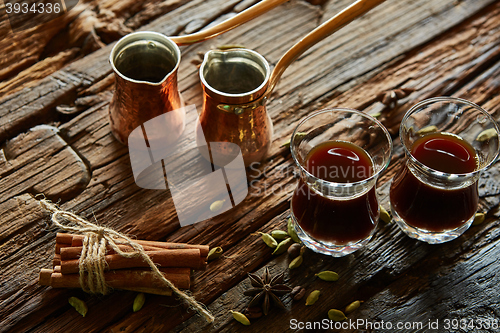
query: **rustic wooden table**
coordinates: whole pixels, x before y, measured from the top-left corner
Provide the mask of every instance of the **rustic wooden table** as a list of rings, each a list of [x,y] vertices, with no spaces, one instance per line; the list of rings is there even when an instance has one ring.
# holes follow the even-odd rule
[[[281,170],[294,167],[288,148],[280,147],[303,117],[323,107],[341,106],[355,108],[370,113],[381,112],[380,120],[389,128],[394,138],[393,159],[378,183],[383,205],[388,209],[387,186],[404,156],[396,133],[402,116],[411,105],[426,98],[441,95],[463,97],[482,106],[500,118],[500,3],[493,0],[390,0],[308,51],[287,70],[268,105],[275,131],[272,149],[260,172],[248,171],[252,184],[248,198],[229,212],[197,224],[180,228],[169,192],[143,189],[134,184],[127,148],[118,143],[109,132],[108,109],[114,81],[108,59],[113,42],[133,29],[151,30],[170,35],[190,33],[224,19],[253,4],[255,0],[144,0],[86,0],[57,20],[12,34],[2,9],[0,75],[0,332],[111,332],[222,331],[275,332],[294,331],[291,320],[318,322],[326,318],[329,308],[343,308],[355,299],[364,301],[359,309],[347,317],[375,322],[423,323],[424,328],[366,330],[380,332],[499,332],[494,328],[445,329],[446,320],[500,320],[498,221],[500,197],[500,168],[498,164],[482,177],[480,210],[488,214],[485,223],[472,227],[457,240],[441,245],[430,245],[407,238],[394,224],[380,223],[372,241],[364,249],[339,260],[307,251],[302,267],[288,271],[288,255],[274,257],[255,232],[286,228],[289,202],[296,178]],[[56,231],[48,225],[48,216],[31,196],[40,193],[89,219],[143,239],[199,243],[223,247],[224,257],[210,263],[206,271],[194,272],[192,294],[212,311],[217,320],[210,325],[172,297],[148,296],[144,309],[132,313],[133,292],[117,292],[105,297],[89,296],[78,290],[58,290],[37,285],[38,269],[51,266]],[[192,63],[200,53],[222,44],[242,44],[261,53],[273,64],[302,36],[349,4],[352,0],[293,0],[242,26],[213,40],[182,48],[182,62],[179,72],[179,86],[187,104],[201,105],[202,94],[196,66]],[[262,272],[267,265],[273,273],[286,271],[285,283],[323,292],[314,307],[283,297],[287,311],[276,309],[246,327],[233,320],[229,310],[244,310],[250,298],[242,295],[248,285],[247,272]],[[417,89],[391,110],[375,99],[380,92],[403,87]],[[71,295],[87,300],[89,311],[84,319],[67,304]],[[323,270],[334,270],[340,274],[339,282],[330,283],[318,280],[313,274]],[[440,328],[432,331],[426,324],[438,320]]]

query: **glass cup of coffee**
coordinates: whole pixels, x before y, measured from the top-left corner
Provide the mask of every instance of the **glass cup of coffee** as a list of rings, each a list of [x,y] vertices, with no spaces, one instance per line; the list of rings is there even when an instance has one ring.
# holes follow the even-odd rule
[[[465,232],[473,222],[479,201],[478,182],[481,173],[495,162],[499,155],[499,127],[495,120],[482,108],[466,100],[447,97],[439,97],[422,101],[410,109],[402,120],[399,133],[406,157],[401,168],[392,181],[390,189],[390,198],[393,217],[398,225],[408,236],[433,244],[446,242],[455,239]]]
[[[390,160],[392,145],[391,137],[382,124],[374,118],[356,110],[341,108],[333,108],[319,111],[305,118],[296,128],[292,135],[290,146],[292,156],[300,172],[300,179],[291,199],[291,215],[297,235],[306,246],[316,252],[337,257],[345,256],[361,248],[371,239],[379,220],[379,207],[375,185],[378,177],[386,168]]]

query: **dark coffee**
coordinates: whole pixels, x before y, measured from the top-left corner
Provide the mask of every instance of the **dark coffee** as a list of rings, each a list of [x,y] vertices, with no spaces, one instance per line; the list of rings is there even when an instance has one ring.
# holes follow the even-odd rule
[[[405,165],[392,181],[390,192],[390,198],[392,206],[398,214],[408,225],[430,231],[437,232],[458,228],[469,220],[476,212],[479,200],[477,182],[467,187],[451,190],[441,189],[424,183],[415,176]],[[428,167],[441,172],[457,174],[473,172],[477,167],[477,156],[473,147],[459,137],[444,133],[434,133],[425,136],[415,141],[411,148],[411,155],[420,162]]]
[[[140,40],[129,45],[119,52],[115,59],[115,66],[120,73],[130,79],[155,83],[161,82],[176,66],[176,61],[175,56],[169,48],[162,44],[156,41]]]
[[[304,181],[300,180],[292,198],[292,210],[302,230],[312,237],[317,240],[343,245],[364,239],[369,236],[375,227],[378,217],[378,205],[376,193],[374,188],[358,197],[341,200],[324,197],[311,189]],[[340,141],[327,141],[316,146],[310,151],[305,160],[304,166],[307,171],[318,178],[332,182],[341,183],[350,183],[364,180],[373,174],[373,164],[368,154],[361,148],[351,143]]]

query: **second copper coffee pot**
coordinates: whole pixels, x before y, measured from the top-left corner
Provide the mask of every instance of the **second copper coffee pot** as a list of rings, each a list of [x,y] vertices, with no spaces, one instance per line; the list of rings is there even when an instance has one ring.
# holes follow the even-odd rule
[[[203,107],[200,116],[201,131],[197,135],[197,140],[202,138],[208,142],[223,142],[234,143],[241,148],[246,167],[261,161],[269,150],[272,140],[272,122],[266,110],[266,101],[286,68],[304,52],[318,42],[386,0],[359,0],[354,3],[315,29],[304,37],[283,55],[272,72],[268,63],[263,56],[254,51],[246,49],[214,50],[207,52],[199,71],[204,93]],[[217,155],[225,154],[234,155],[228,143],[227,148],[223,145],[218,145]]]

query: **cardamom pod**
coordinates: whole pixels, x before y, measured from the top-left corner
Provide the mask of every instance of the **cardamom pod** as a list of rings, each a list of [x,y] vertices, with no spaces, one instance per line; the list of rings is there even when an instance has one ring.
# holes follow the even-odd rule
[[[285,252],[288,248],[293,242],[294,241],[290,238],[287,238],[279,243],[272,254],[275,255],[279,255]]]
[[[145,297],[144,293],[139,293],[135,298],[133,304],[133,312],[137,312],[142,309],[143,306],[145,302]]]
[[[335,272],[331,271],[323,271],[321,272],[316,274],[316,276],[325,281],[332,281],[330,282],[336,281],[339,279],[339,275]]]
[[[303,259],[302,255],[299,255],[299,256],[292,260],[289,265],[289,269],[294,269],[298,267],[302,264],[303,260]]]
[[[345,313],[349,314],[350,313],[354,311],[361,306],[361,302],[357,300],[348,305],[345,309]]]
[[[302,132],[298,132],[297,134],[296,132],[295,138],[298,140],[300,140],[306,136],[307,136],[308,133]],[[291,139],[288,140],[282,144],[281,145],[280,147],[289,147],[291,142]]]
[[[320,295],[320,291],[318,290],[313,290],[308,296],[306,300],[305,306],[313,305],[318,300]]]
[[[381,220],[386,223],[391,223],[392,220],[391,216],[387,210],[382,206],[380,206],[380,220]]]
[[[223,205],[224,205],[225,199],[224,200],[220,200],[213,202],[210,206],[210,208],[211,212],[216,212],[222,209]]]
[[[250,325],[250,322],[248,318],[243,314],[239,312],[230,310],[230,311],[232,314],[233,318],[239,322],[244,325]]]
[[[223,251],[224,250],[220,247],[215,247],[210,250],[207,256],[207,259],[208,261],[217,259],[218,258],[222,255]]]
[[[430,125],[425,127],[420,129],[420,130],[415,133],[418,135],[428,134],[430,133],[437,132],[438,130],[438,128],[434,125]]]
[[[346,319],[347,319],[345,315],[342,311],[335,309],[330,309],[328,312],[328,316],[330,320],[335,321],[342,321]]]
[[[266,233],[259,232],[261,235],[262,239],[266,244],[267,245],[272,248],[276,248],[277,246],[278,245],[276,240],[270,235]]]
[[[485,130],[478,134],[477,138],[476,136],[476,141],[483,142],[488,140],[498,135],[495,129],[494,128],[490,128],[490,129]]]
[[[478,225],[484,222],[485,218],[485,214],[483,213],[476,213],[472,225]]]
[[[87,306],[85,302],[75,297],[70,297],[68,300],[69,304],[73,307],[74,307],[76,311],[84,317],[88,311],[88,310]]]
[[[271,236],[276,239],[279,240],[283,240],[289,237],[288,233],[284,231],[280,230],[275,230],[271,231]]]
[[[368,114],[371,116],[375,118],[377,118],[381,116],[381,112],[374,112],[376,113]]]
[[[287,225],[287,229],[288,235],[292,238],[294,242],[299,243],[300,243],[300,239],[298,237],[296,232],[291,218],[289,218],[288,221]]]
[[[280,148],[284,147],[288,148],[290,145],[290,139],[284,142],[280,145]]]

